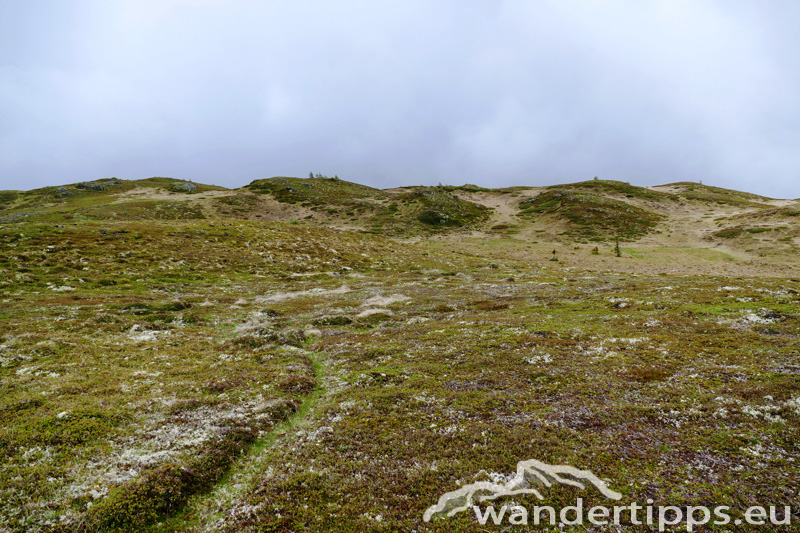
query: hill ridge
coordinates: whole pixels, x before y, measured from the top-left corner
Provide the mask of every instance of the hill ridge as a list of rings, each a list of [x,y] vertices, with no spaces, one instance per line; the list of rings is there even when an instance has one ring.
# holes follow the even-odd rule
[[[120,223],[149,220],[255,220],[330,227],[400,238],[426,238],[436,236],[500,238],[532,243],[581,244],[624,242],[641,246],[718,248],[742,257],[764,257],[796,252],[800,241],[800,203],[686,181],[648,187],[635,186],[623,181],[597,179],[556,185],[489,188],[472,185],[417,185],[380,189],[334,177],[316,176],[305,178],[282,176],[254,180],[239,188],[229,188],[187,180],[159,177],[134,180],[107,178],[22,191],[0,191],[0,227],[22,223],[77,224],[89,222]]]

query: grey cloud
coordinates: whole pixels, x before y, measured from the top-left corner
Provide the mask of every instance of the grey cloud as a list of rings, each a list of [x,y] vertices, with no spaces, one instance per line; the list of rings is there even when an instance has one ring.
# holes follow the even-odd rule
[[[791,23],[800,11],[793,3],[580,1],[280,2],[190,0],[78,1],[59,4],[57,11],[45,2],[6,3],[0,12],[0,188],[27,188],[108,176],[135,178],[163,175],[234,186],[272,175],[306,175],[313,170],[383,187],[414,183],[540,184],[586,179],[596,175],[646,185],[689,179],[781,197],[800,197],[798,57],[799,40]]]

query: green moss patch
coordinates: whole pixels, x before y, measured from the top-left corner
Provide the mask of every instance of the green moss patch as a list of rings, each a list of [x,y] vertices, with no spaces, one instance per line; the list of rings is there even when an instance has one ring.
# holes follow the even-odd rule
[[[577,192],[566,190],[551,190],[519,203],[520,215],[531,217],[544,214],[551,214],[563,219],[572,227],[572,231],[586,238],[617,238],[634,239],[642,236],[653,230],[663,218],[663,216],[625,202],[590,193]]]

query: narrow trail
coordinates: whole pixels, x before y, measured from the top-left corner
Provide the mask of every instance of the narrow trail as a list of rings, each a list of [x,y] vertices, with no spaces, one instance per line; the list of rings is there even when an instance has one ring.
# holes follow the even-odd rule
[[[317,387],[306,395],[295,413],[284,421],[277,424],[237,459],[231,468],[211,491],[193,496],[180,512],[151,528],[151,533],[165,533],[218,531],[226,513],[236,502],[240,501],[264,479],[265,472],[269,471],[275,445],[282,439],[290,439],[294,429],[302,426],[314,409],[319,405],[327,390],[324,385],[325,374],[320,354],[308,350],[307,355],[311,359],[314,370]]]

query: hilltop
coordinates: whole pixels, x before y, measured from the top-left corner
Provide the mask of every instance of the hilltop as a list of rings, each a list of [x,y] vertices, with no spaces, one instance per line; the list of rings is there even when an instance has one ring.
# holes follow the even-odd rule
[[[110,224],[150,220],[213,220],[279,222],[339,229],[403,239],[450,238],[471,247],[479,239],[490,239],[517,252],[551,245],[565,249],[564,256],[578,255],[577,262],[589,268],[608,268],[607,253],[619,240],[626,256],[643,259],[635,264],[615,264],[619,269],[675,269],[676,263],[686,262],[688,271],[700,271],[707,262],[726,264],[727,272],[775,274],[794,264],[800,242],[800,201],[780,200],[686,181],[647,188],[609,180],[595,180],[543,187],[515,187],[492,189],[474,186],[412,186],[382,190],[336,178],[318,177],[304,178],[280,177],[256,180],[247,185],[233,189],[168,178],[133,180],[103,179],[32,190],[0,192],[0,228],[22,223],[79,224],[90,222]]]

